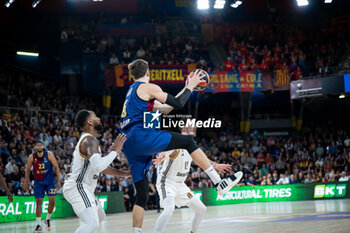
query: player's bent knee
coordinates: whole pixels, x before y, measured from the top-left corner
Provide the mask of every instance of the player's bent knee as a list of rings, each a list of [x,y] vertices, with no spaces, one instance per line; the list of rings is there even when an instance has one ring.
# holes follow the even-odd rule
[[[199,148],[195,141],[193,137],[189,135],[186,135],[188,143],[187,148],[186,148],[190,155],[193,151],[194,151],[198,149]]]
[[[174,205],[170,206],[164,206],[164,212],[168,213],[172,215],[173,211],[174,213],[175,207]]]

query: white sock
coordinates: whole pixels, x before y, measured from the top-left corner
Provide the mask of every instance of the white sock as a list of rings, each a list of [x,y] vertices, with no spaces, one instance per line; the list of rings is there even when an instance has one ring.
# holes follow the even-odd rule
[[[208,175],[215,185],[219,183],[221,180],[220,176],[219,175],[216,171],[211,165],[206,171],[205,169],[205,173]]]
[[[133,227],[133,233],[141,233],[141,228]]]
[[[50,220],[52,212],[51,215],[49,212],[46,217],[47,220]]]
[[[36,219],[37,221],[37,225],[41,225],[41,217],[37,217]]]

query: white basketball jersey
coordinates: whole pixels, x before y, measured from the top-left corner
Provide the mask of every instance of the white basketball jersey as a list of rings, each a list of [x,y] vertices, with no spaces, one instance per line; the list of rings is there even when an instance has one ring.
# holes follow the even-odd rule
[[[168,151],[165,160],[164,160],[160,174],[170,180],[177,182],[184,182],[189,173],[191,167],[192,159],[192,158],[186,149],[180,149],[178,154],[173,155],[175,156],[170,156],[171,154],[174,150],[170,151]]]
[[[97,172],[91,167],[89,159],[84,155],[80,152],[80,145],[83,140],[87,137],[91,136],[94,137],[94,136],[88,133],[82,133],[82,134],[77,144],[73,153],[72,170],[67,179],[65,182],[65,185],[76,185],[81,188],[83,187],[88,189],[93,193],[95,189],[97,184],[97,180],[99,176],[99,173]],[[100,147],[99,149],[100,153],[101,153]]]

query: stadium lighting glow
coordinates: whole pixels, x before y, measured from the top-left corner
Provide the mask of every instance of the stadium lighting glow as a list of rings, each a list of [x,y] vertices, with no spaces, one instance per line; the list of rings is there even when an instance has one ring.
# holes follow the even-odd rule
[[[17,53],[15,54],[20,55],[27,56],[38,57],[39,55],[39,53],[27,52],[21,51],[17,51]]]
[[[6,1],[4,5],[5,5],[5,7],[9,8],[10,6],[15,0],[10,0]]]
[[[40,0],[35,0],[32,4],[32,8],[36,8],[36,6],[42,1]]]
[[[214,6],[215,9],[223,9],[226,2],[225,0],[216,0]]]
[[[209,9],[209,0],[197,0],[197,8],[200,10],[204,10]]]
[[[237,8],[239,6],[235,3],[232,3],[230,6],[233,8]]]
[[[242,1],[236,1],[235,4],[239,6],[240,5],[242,4]]]
[[[344,96],[346,95],[342,94],[340,96],[339,94],[339,99],[342,99],[346,97]]]
[[[297,0],[298,7],[299,6],[305,6],[309,5],[309,4],[308,0]]]
[[[332,3],[332,0],[325,0],[324,3]]]

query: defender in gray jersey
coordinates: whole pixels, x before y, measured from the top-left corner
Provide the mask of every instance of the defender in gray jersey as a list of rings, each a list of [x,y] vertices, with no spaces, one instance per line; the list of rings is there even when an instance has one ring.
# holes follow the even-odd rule
[[[96,231],[100,222],[104,219],[105,215],[104,210],[94,195],[94,191],[96,187],[98,178],[101,172],[108,175],[129,177],[131,172],[125,172],[119,171],[109,166],[121,150],[126,138],[125,134],[119,134],[111,148],[112,151],[107,155],[102,158],[99,142],[96,138],[103,130],[100,120],[93,111],[82,110],[77,113],[75,120],[76,125],[82,129],[82,133],[80,138],[73,153],[72,172],[70,173],[65,181],[63,188],[63,194],[65,198],[72,206],[74,211],[83,223],[74,233],[91,233]]]

